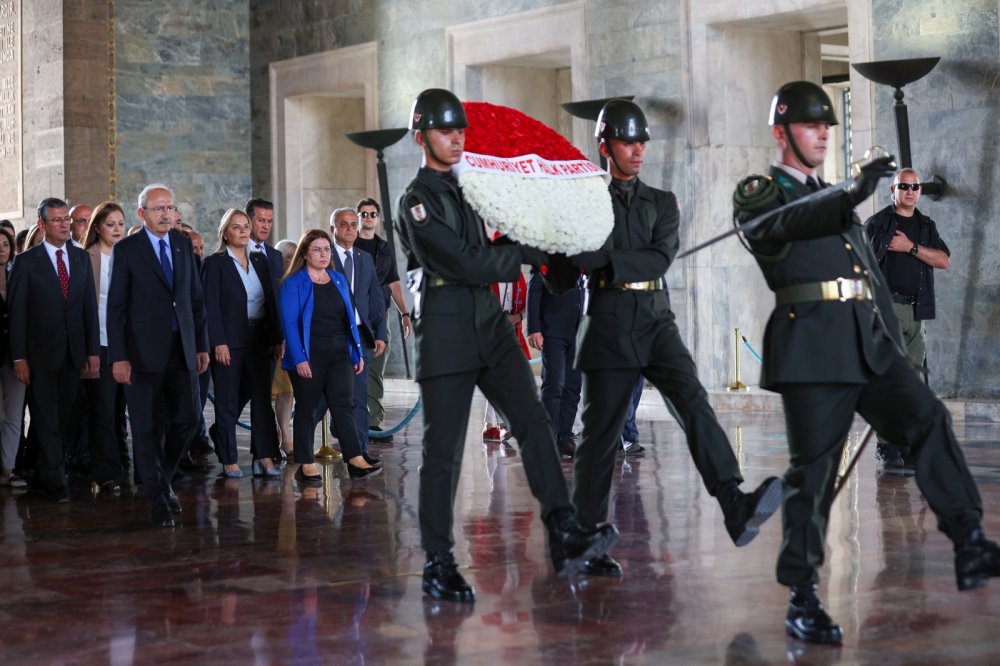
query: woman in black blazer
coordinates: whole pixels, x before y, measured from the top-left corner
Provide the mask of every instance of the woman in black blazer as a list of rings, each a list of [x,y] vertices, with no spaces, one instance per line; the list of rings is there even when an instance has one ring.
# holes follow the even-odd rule
[[[98,314],[100,325],[100,363],[98,377],[84,376],[83,388],[88,392],[88,439],[94,479],[102,493],[116,495],[121,492],[119,480],[123,473],[118,436],[116,432],[124,421],[125,404],[123,386],[115,381],[108,355],[107,328],[107,299],[110,283],[111,259],[114,245],[125,236],[124,210],[118,203],[104,201],[93,210],[84,238],[84,249],[90,254],[98,303]]]
[[[238,464],[235,428],[237,420],[247,402],[251,403],[251,421],[256,449],[252,469],[255,476],[278,477],[282,474],[271,462],[278,455],[274,413],[271,404],[270,364],[280,346],[281,336],[274,291],[266,260],[262,254],[249,252],[250,222],[244,212],[230,208],[223,216],[218,231],[220,241],[218,249],[203,260],[202,270],[212,363],[211,367],[215,390],[215,424],[208,430],[227,478],[238,478],[243,476]]]

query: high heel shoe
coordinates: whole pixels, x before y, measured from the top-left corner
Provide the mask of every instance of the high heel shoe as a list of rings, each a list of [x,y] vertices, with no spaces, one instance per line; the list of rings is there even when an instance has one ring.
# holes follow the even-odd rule
[[[254,477],[275,478],[282,476],[281,470],[274,466],[266,467],[262,460],[254,460],[252,463],[252,473]]]
[[[323,479],[321,474],[311,476],[305,474],[301,464],[295,473],[295,477],[303,486],[323,486]]]
[[[356,466],[348,462],[347,465],[349,476],[352,480],[361,480],[374,477],[381,473],[382,468],[373,466],[372,467],[364,468]]]
[[[226,478],[237,479],[243,477],[243,473],[241,469],[238,468],[234,470],[226,470],[224,469],[221,475]]]
[[[383,467],[383,462],[381,458],[371,455],[366,451],[361,454],[363,458],[369,465],[377,467]]]

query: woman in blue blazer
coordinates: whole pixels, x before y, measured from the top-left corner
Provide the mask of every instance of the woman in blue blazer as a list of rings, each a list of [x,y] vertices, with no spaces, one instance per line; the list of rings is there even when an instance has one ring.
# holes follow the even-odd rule
[[[331,268],[332,242],[325,230],[309,230],[302,236],[280,288],[281,323],[286,343],[282,367],[288,371],[293,385],[296,405],[293,427],[294,461],[301,464],[296,474],[302,484],[321,485],[322,478],[313,461],[313,440],[316,423],[314,413],[321,396],[325,397],[337,432],[341,450],[352,479],[361,479],[377,475],[381,468],[372,467],[363,457],[353,418],[353,375],[364,371],[363,354],[348,285],[344,276]]]
[[[247,402],[251,402],[251,424],[254,434],[254,458],[252,468],[254,476],[277,477],[281,475],[271,460],[278,455],[274,413],[271,405],[270,384],[270,364],[281,342],[275,295],[266,259],[261,253],[249,252],[250,221],[244,212],[230,208],[222,217],[218,231],[219,245],[217,251],[204,259],[202,269],[210,349],[212,353],[212,376],[215,388],[215,421],[209,432],[226,477],[239,478],[243,475],[237,461],[236,422]]]

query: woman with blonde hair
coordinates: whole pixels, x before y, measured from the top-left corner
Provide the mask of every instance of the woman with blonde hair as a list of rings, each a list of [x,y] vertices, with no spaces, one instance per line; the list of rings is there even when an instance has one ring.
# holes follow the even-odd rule
[[[88,439],[93,477],[101,492],[116,495],[121,491],[119,482],[122,472],[120,445],[115,430],[123,426],[125,406],[123,388],[114,380],[108,356],[107,324],[107,303],[110,280],[111,259],[114,245],[125,236],[124,209],[118,203],[107,201],[97,206],[92,213],[84,235],[83,247],[90,255],[98,300],[98,315],[100,330],[100,361],[97,377],[84,377],[84,388],[87,392],[89,406],[88,423]]]
[[[235,429],[237,420],[248,400],[251,404],[251,427],[254,433],[254,447],[252,469],[254,476],[277,477],[282,475],[271,460],[278,455],[270,388],[270,364],[280,345],[281,338],[275,296],[265,256],[247,251],[250,235],[250,220],[243,211],[231,208],[223,215],[218,229],[219,249],[203,259],[202,274],[207,314],[209,344],[212,351],[211,368],[215,391],[215,422],[208,431],[227,478],[238,478],[243,475],[239,466]]]
[[[363,355],[349,288],[345,276],[331,268],[332,242],[326,231],[315,229],[306,232],[302,237],[280,287],[281,322],[286,344],[282,367],[288,371],[294,388],[296,411],[293,425],[294,461],[301,464],[295,475],[303,485],[322,485],[322,477],[314,465],[313,444],[316,422],[314,414],[321,397],[325,397],[337,432],[342,453],[351,479],[364,479],[378,474],[381,469],[368,463],[363,456],[353,416],[353,375],[364,371]]]

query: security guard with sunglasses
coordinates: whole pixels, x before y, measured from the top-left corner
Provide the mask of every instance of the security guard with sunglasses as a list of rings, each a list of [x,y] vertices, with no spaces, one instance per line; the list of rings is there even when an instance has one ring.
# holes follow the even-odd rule
[[[921,194],[920,176],[914,169],[904,168],[897,173],[890,188],[893,203],[876,213],[865,222],[865,229],[892,297],[894,311],[900,324],[907,354],[911,362],[923,375],[926,383],[926,335],[924,321],[935,317],[934,269],[947,269],[950,262],[950,251],[938,233],[934,221],[916,208]],[[886,471],[912,471],[913,466],[907,450],[879,436],[875,454]]]
[[[853,208],[873,194],[881,178],[890,176],[896,168],[892,158],[879,158],[867,164],[847,189],[825,187],[815,172],[825,157],[830,126],[838,122],[831,102],[820,86],[800,80],[780,87],[772,101],[770,120],[779,158],[766,176],[753,175],[740,182],[733,197],[738,224],[745,224],[783,205],[782,212],[747,228],[746,239],[777,302],[765,331],[761,386],[782,395],[791,463],[784,477],[783,520],[784,537],[777,562],[777,581],[791,589],[785,625],[788,636],[812,642],[841,643],[842,630],[825,611],[814,589],[824,558],[824,543],[839,462],[856,412],[892,441],[909,447],[914,456],[917,483],[938,519],[938,526],[954,542],[956,579],[959,590],[975,589],[1000,573],[1000,547],[985,538],[981,525],[982,502],[953,432],[948,411],[913,370],[905,356],[893,302]]]
[[[779,508],[781,489],[780,480],[771,476],[749,495],[737,488],[742,481],[738,463],[698,378],[694,361],[682,341],[664,289],[664,276],[678,249],[679,208],[675,194],[650,187],[638,178],[649,136],[648,122],[638,104],[617,98],[604,106],[598,119],[596,136],[601,155],[608,160],[612,178],[609,188],[615,217],[613,230],[602,249],[573,256],[570,263],[589,274],[589,304],[578,333],[577,367],[583,372],[583,431],[575,459],[573,499],[582,525],[590,527],[607,519],[614,466],[633,388],[641,374],[658,389],[684,429],[691,455],[708,491],[721,503],[728,533],[738,547],[754,539],[761,524]],[[621,576],[621,565],[608,555],[589,561],[583,572],[596,576]]]

